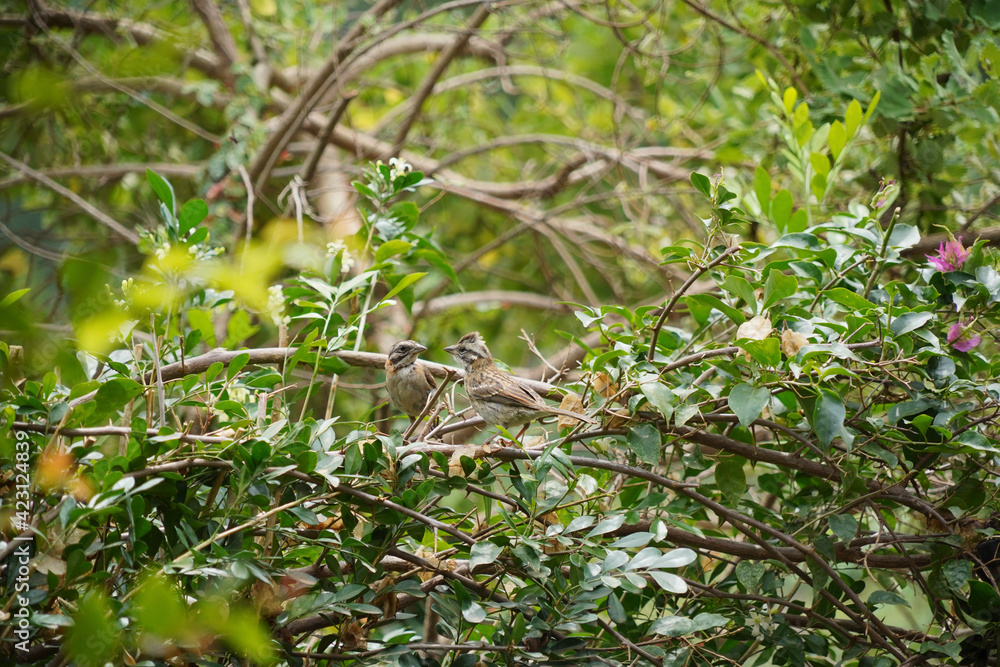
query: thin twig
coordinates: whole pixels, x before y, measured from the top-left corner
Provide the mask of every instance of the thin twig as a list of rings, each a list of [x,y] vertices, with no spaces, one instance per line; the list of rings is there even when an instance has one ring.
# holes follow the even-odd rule
[[[30,178],[46,186],[74,203],[86,213],[113,230],[121,236],[132,243],[137,244],[140,237],[133,231],[120,224],[67,188],[57,183],[47,176],[30,167],[26,164],[0,151],[0,159]]]
[[[718,256],[706,264],[697,268],[665,304],[656,323],[652,329],[651,340],[647,356],[647,361],[652,361],[655,357],[659,332],[679,299],[694,282],[703,274],[724,261],[731,255],[741,250],[741,246],[735,245],[729,247]]]

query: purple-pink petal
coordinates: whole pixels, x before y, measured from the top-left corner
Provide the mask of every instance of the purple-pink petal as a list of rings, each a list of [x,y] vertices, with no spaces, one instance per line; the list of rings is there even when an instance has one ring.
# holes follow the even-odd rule
[[[941,242],[939,248],[937,256],[926,255],[926,257],[934,267],[940,271],[945,272],[958,271],[970,255],[969,251],[964,248],[962,244],[962,237],[959,238]]]
[[[949,271],[949,265],[943,260],[935,256],[927,255],[926,257],[930,262],[938,271],[945,272]]]
[[[968,352],[977,346],[981,341],[981,335],[977,335],[970,338],[952,343],[953,348],[961,352]]]
[[[964,329],[960,323],[954,323],[950,328],[947,335],[947,342],[952,343],[960,337]]]

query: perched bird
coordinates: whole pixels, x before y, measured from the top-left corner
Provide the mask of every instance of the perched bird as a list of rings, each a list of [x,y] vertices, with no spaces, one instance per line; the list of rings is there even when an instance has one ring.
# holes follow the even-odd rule
[[[428,348],[412,340],[403,340],[395,343],[390,349],[385,363],[386,377],[386,387],[393,406],[397,409],[413,418],[419,417],[437,386],[432,374],[424,367],[416,363],[419,354]]]
[[[530,422],[548,414],[562,415],[593,424],[597,422],[587,416],[547,405],[539,394],[515,377],[499,369],[495,364],[492,356],[478,331],[464,335],[456,344],[443,348],[465,366],[465,391],[474,409],[488,424],[501,426],[507,429],[514,426],[525,425],[518,437],[523,434]]]

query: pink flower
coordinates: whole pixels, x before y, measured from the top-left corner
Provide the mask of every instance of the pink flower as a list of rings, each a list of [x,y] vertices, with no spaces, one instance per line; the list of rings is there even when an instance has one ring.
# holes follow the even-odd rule
[[[947,341],[955,349],[961,352],[968,352],[977,346],[981,341],[982,337],[979,335],[967,335],[972,321],[970,320],[968,324],[964,325],[959,321],[951,326],[947,335]]]
[[[926,255],[928,259],[940,272],[945,272],[958,271],[969,257],[969,251],[964,248],[962,244],[962,237],[940,243],[938,254],[937,256]]]

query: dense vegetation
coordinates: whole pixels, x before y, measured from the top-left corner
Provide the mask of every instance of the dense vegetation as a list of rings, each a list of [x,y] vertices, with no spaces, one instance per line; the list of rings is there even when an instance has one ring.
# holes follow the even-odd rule
[[[1000,78],[1000,8],[985,0],[865,3],[534,2],[324,3],[263,0],[61,4],[36,0],[0,14],[4,98],[0,107],[0,512],[0,656],[33,665],[777,665],[992,664],[1000,641],[1000,569],[983,566],[998,555],[1000,364],[997,347]],[[459,370],[442,348],[475,329],[514,373],[556,405],[594,417],[596,426],[565,418],[534,426],[519,440],[468,412]],[[392,342],[415,338],[441,389],[424,418],[411,421],[387,406],[382,367]]]

